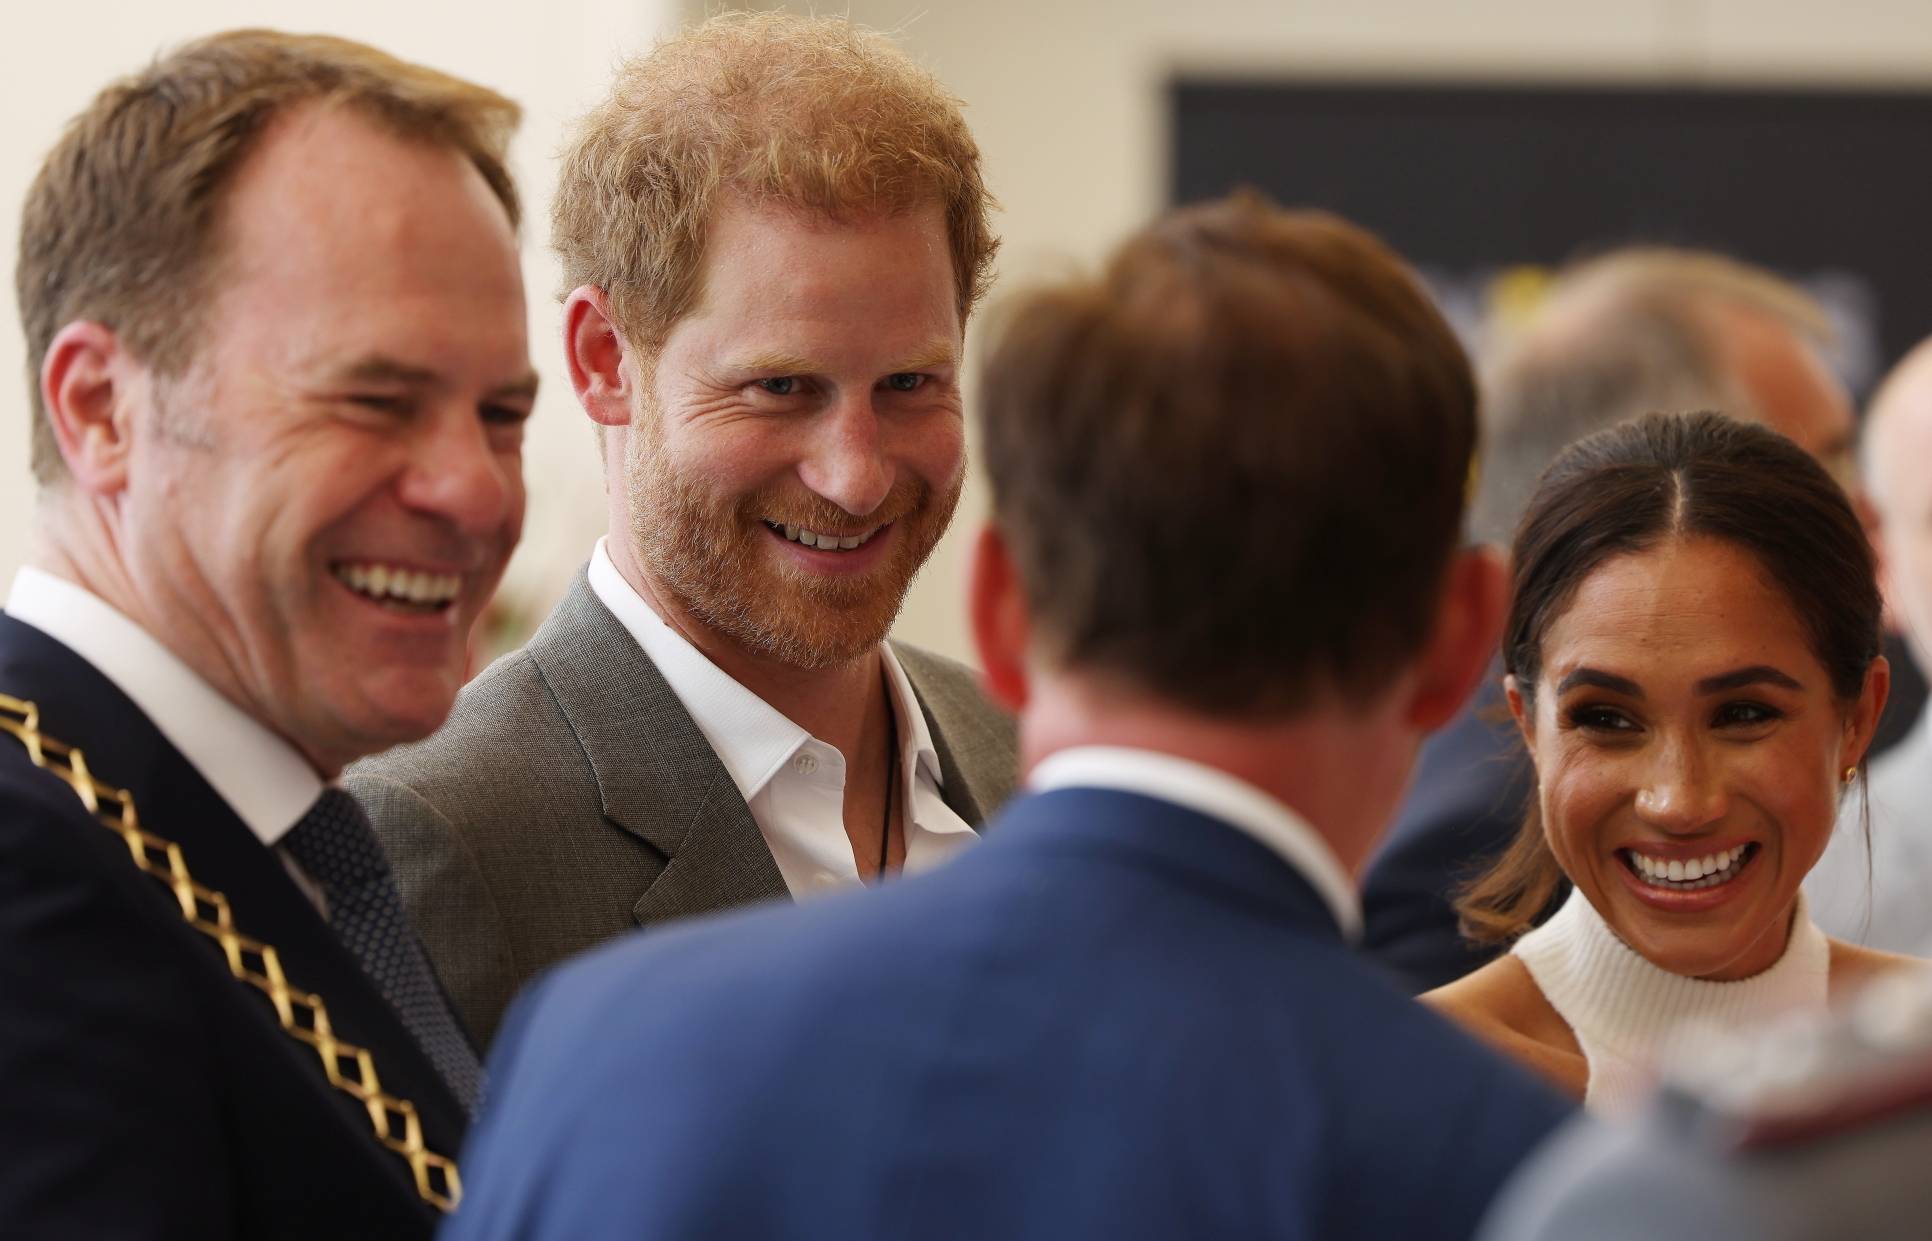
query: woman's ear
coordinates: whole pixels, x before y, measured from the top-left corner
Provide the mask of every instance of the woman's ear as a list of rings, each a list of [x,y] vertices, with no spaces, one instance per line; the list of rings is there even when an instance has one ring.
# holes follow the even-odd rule
[[[1533,702],[1525,694],[1516,676],[1512,674],[1505,677],[1504,688],[1506,702],[1527,751],[1534,757],[1534,733]]]
[[[1865,758],[1889,695],[1890,681],[1889,660],[1879,655],[1868,668],[1860,694],[1847,718],[1847,738],[1844,767],[1854,767]]]

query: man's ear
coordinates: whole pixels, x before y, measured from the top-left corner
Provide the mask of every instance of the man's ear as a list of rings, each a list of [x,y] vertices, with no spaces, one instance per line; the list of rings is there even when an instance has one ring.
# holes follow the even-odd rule
[[[49,344],[39,376],[42,405],[73,484],[92,495],[112,495],[125,487],[134,431],[130,411],[132,392],[143,380],[142,368],[121,345],[114,331],[98,323],[79,320],[62,327]]]
[[[564,352],[571,385],[583,409],[594,422],[606,426],[625,426],[631,421],[635,398],[630,377],[638,374],[637,368],[624,366],[629,348],[611,313],[607,294],[596,286],[584,285],[572,291],[564,301]]]
[[[1017,715],[1028,701],[1027,661],[1030,627],[1024,596],[1010,554],[999,531],[990,521],[979,532],[972,553],[969,583],[969,616],[986,692],[993,701]]]
[[[1496,652],[1503,618],[1507,585],[1500,557],[1491,547],[1477,546],[1457,552],[1445,573],[1434,624],[1415,666],[1418,678],[1405,715],[1409,723],[1423,731],[1432,730],[1447,722],[1462,707],[1487,671]]]

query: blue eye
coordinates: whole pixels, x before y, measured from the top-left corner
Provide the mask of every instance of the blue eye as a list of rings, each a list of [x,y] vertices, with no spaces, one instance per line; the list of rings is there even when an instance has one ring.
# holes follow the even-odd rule
[[[757,380],[758,387],[775,396],[788,396],[795,393],[798,381],[790,375]]]

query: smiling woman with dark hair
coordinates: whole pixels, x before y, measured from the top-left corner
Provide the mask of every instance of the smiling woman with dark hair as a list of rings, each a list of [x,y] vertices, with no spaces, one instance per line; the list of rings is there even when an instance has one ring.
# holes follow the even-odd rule
[[[1551,465],[1515,537],[1513,595],[1503,641],[1508,701],[1534,764],[1538,790],[1519,838],[1459,903],[1466,933],[1481,940],[1516,940],[1511,954],[1426,997],[1447,1014],[1596,1107],[1615,1108],[1641,1090],[1678,1031],[1696,1022],[1745,1023],[1793,1008],[1822,1008],[1837,992],[1905,960],[1827,939],[1808,917],[1799,886],[1828,842],[1841,800],[1857,780],[1889,683],[1880,647],[1880,601],[1869,544],[1843,493],[1816,462],[1777,434],[1714,414],[1647,417],[1582,440]],[[1566,879],[1574,889],[1552,920],[1529,929]]]

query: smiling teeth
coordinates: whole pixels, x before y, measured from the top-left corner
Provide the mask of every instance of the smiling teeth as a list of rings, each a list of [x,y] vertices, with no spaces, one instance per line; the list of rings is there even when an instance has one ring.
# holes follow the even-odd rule
[[[800,526],[787,524],[781,527],[773,525],[774,529],[780,530],[788,540],[821,550],[852,550],[869,541],[882,527],[875,527],[861,535],[840,537],[822,534]]]
[[[461,576],[456,574],[431,574],[378,563],[350,563],[338,565],[333,570],[338,579],[355,591],[368,597],[384,602],[404,602],[431,607],[440,607],[454,600],[461,588]]]
[[[1732,878],[1732,869],[1750,846],[1740,845],[1724,851],[1689,860],[1653,858],[1633,850],[1626,851],[1632,866],[1642,878],[1653,885],[1692,890],[1715,886]]]

